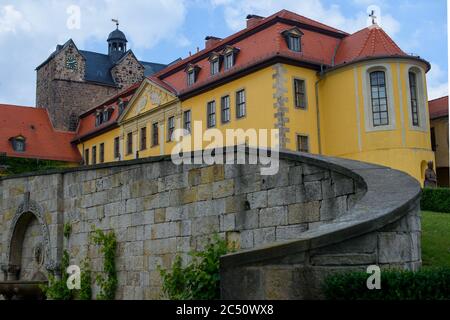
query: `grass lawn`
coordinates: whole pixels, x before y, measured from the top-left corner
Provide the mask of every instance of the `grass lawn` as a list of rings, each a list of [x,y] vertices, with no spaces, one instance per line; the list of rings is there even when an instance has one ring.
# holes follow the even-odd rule
[[[450,267],[450,214],[446,213],[439,213],[423,211],[422,214],[422,258],[424,267]]]

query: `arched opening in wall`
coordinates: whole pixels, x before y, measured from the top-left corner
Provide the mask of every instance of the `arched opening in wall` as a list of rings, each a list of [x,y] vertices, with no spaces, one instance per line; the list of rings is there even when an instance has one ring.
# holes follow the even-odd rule
[[[22,215],[17,222],[11,239],[10,252],[10,265],[16,266],[19,273],[17,277],[20,281],[42,280],[46,280],[45,269],[45,249],[44,238],[41,225],[35,215],[31,212],[27,212]]]
[[[426,160],[423,160],[421,163],[421,169],[420,167],[421,173],[421,177],[423,182],[425,179],[425,172],[427,168],[428,164]]]

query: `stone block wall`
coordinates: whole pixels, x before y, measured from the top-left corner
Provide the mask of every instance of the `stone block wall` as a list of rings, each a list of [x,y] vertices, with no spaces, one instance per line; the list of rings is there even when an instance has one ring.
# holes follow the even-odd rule
[[[245,165],[192,165],[176,166],[167,158],[147,159],[53,172],[42,175],[0,179],[0,264],[7,266],[10,262],[8,251],[12,226],[25,207],[38,214],[42,233],[48,228],[48,260],[60,261],[63,250],[68,250],[73,264],[80,264],[86,257],[90,257],[92,270],[97,273],[102,270],[103,261],[99,249],[88,240],[93,227],[106,231],[114,230],[118,240],[117,263],[119,286],[116,299],[161,299],[161,280],[157,267],[169,268],[178,254],[186,264],[190,258],[189,251],[203,249],[209,238],[216,233],[229,242],[236,244],[243,259],[222,262],[223,276],[234,293],[237,274],[262,277],[265,269],[251,263],[260,258],[258,251],[283,246],[325,228],[354,211],[367,189],[362,179],[340,165],[327,163],[325,158],[316,159],[286,153],[280,161],[280,172],[274,176],[260,176],[259,166]],[[407,254],[413,251],[417,258],[416,242],[409,242],[409,229],[402,233],[401,228],[407,228],[403,222],[393,226],[393,222],[382,224],[383,230],[377,237],[377,249],[372,252],[350,252],[360,254],[356,259],[368,262],[374,254],[387,264],[416,262]],[[320,246],[313,250],[308,253],[314,267],[345,264],[349,257],[345,250],[326,251]],[[270,268],[280,270],[301,264],[306,253],[273,249],[279,254],[284,253],[270,262]],[[272,278],[264,280],[264,290],[279,291],[267,283],[277,282],[277,275],[284,277],[291,273],[269,271],[267,275]],[[63,224],[71,224],[72,231],[68,240],[63,237]],[[396,252],[384,251],[385,247],[405,250],[399,257]],[[348,236],[336,236],[335,242],[348,241]],[[249,297],[246,292],[237,290],[238,297]],[[225,288],[223,297],[235,297]],[[274,293],[257,296],[264,298],[273,297]],[[281,297],[288,294],[284,291],[275,294]],[[270,251],[262,260],[271,259]],[[408,242],[411,250],[403,249]]]
[[[402,173],[386,168],[334,159],[333,163],[343,165],[362,178],[356,185],[365,185],[365,193],[349,197],[355,204],[342,214],[335,215],[326,223],[304,232],[293,241],[282,243],[275,243],[267,247],[253,249],[221,257],[222,298],[227,299],[323,299],[322,285],[325,278],[333,273],[353,271],[366,271],[368,266],[375,265],[383,269],[390,268],[412,270],[418,270],[421,265],[420,187],[414,179]],[[350,190],[350,183],[344,180],[339,190]]]

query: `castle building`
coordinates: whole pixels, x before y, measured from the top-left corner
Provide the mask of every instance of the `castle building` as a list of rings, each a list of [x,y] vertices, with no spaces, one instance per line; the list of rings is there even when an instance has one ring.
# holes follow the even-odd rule
[[[37,67],[36,104],[39,108],[44,108],[49,111],[53,125],[58,129],[73,131],[77,129],[79,115],[134,84],[141,81],[146,77],[165,68],[164,64],[139,61],[131,50],[126,49],[128,43],[126,35],[118,28],[111,32],[107,40],[108,48],[108,54],[79,50],[73,40],[69,40],[63,45],[58,45],[55,50],[42,64]]]
[[[427,162],[435,159],[431,146],[426,77],[431,65],[422,58],[406,54],[376,23],[353,34],[349,34],[292,12],[283,10],[267,18],[249,15],[246,28],[224,39],[207,36],[204,50],[169,66],[144,80],[118,118],[111,120],[118,123],[110,131],[99,130],[95,136],[76,143],[86,163],[92,163],[86,155],[97,156],[100,144],[115,145],[104,158],[114,161],[169,154],[175,145],[172,134],[176,128],[192,129],[194,121],[202,121],[202,130],[214,128],[224,133],[226,129],[278,129],[280,133],[280,145],[282,149],[341,157],[383,165],[406,172],[422,183]],[[100,125],[90,121],[93,130]],[[204,143],[200,148],[205,148],[210,143]]]

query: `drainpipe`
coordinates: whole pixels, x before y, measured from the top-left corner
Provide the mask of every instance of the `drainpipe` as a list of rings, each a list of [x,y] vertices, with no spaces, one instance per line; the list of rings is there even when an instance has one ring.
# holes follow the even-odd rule
[[[319,154],[322,155],[321,133],[320,122],[320,114],[319,101],[319,97],[318,92],[319,94],[319,90],[318,86],[321,80],[323,79],[324,75],[323,65],[321,65],[321,70],[319,74],[319,79],[315,82],[315,86],[316,106],[317,126],[318,142]]]

